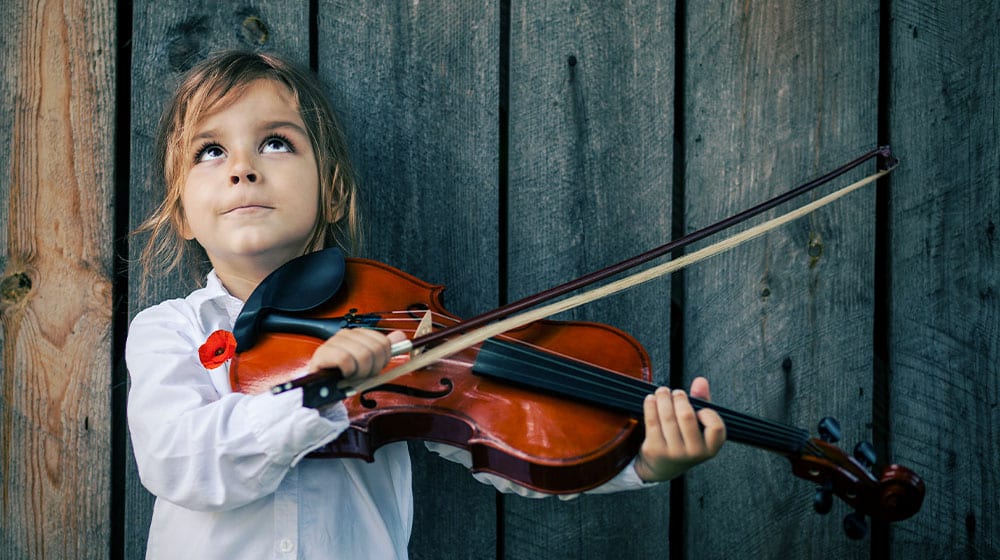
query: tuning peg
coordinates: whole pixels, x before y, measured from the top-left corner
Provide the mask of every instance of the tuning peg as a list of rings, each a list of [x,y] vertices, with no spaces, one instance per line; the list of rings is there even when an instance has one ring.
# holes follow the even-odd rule
[[[824,515],[830,512],[833,503],[832,494],[832,483],[828,480],[824,485],[818,488],[814,496],[813,503],[814,510],[819,514]]]
[[[839,422],[835,418],[829,417],[825,417],[818,423],[818,429],[821,439],[829,443],[835,443],[839,441],[841,437],[841,430]]]
[[[856,459],[869,469],[876,463],[876,454],[873,445],[865,440],[857,444],[853,450],[853,454]]]
[[[850,539],[857,540],[863,539],[868,534],[868,525],[863,515],[856,511],[845,515],[843,522],[843,526],[846,534]]]

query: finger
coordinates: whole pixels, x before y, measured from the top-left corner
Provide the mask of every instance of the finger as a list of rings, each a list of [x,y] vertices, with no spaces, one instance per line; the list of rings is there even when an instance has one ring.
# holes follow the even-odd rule
[[[677,420],[678,430],[683,441],[684,448],[689,456],[698,456],[704,453],[706,445],[704,439],[698,417],[685,392],[677,390],[673,392],[673,406]]]
[[[387,336],[389,339],[391,344],[404,341],[408,338],[405,332],[400,330],[396,330],[389,333]]]
[[[691,397],[707,401],[711,400],[709,383],[706,378],[698,376],[692,381],[689,393],[690,393]]]
[[[392,341],[388,336],[384,335],[377,331],[363,328],[359,328],[348,331],[352,336],[351,340],[356,343],[363,352],[369,352],[372,356],[371,364],[379,370],[391,359],[391,347]]]
[[[726,439],[726,429],[725,424],[720,415],[714,410],[705,408],[698,411],[697,415],[703,427],[703,436],[707,453],[711,456],[715,456],[723,445]]]
[[[352,374],[357,370],[358,366],[351,353],[338,343],[334,342],[330,339],[318,347],[314,352],[306,366],[308,373],[314,373],[323,370],[339,370],[342,375]]]
[[[662,387],[656,390],[656,410],[659,417],[660,428],[668,448],[673,449],[683,449],[684,442],[678,425],[675,408],[675,394],[679,393],[683,395],[683,391],[676,390],[672,391],[666,388]]]
[[[657,397],[653,394],[648,394],[643,401],[643,407],[645,427],[645,435],[646,441],[652,442],[656,445],[664,445],[665,443],[660,420],[657,410]]]
[[[350,353],[357,367],[352,373],[345,372],[345,377],[366,377],[379,373],[391,358],[390,343],[389,338],[375,331],[364,329],[352,329],[346,333],[340,341],[341,346]]]
[[[314,353],[307,367],[312,371],[334,368],[340,369],[344,377],[368,376],[381,370],[389,359],[389,339],[377,332],[365,329],[343,329],[323,343]]]

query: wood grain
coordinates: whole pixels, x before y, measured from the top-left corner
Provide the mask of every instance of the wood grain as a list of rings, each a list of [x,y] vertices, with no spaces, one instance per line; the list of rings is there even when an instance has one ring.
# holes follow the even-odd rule
[[[835,1],[818,5],[807,2],[697,3],[688,4],[684,130],[685,228],[688,232],[774,196],[825,172],[876,145],[876,105],[879,22],[874,3]],[[686,272],[684,375],[706,374],[713,383],[713,398],[724,406],[812,430],[823,416],[837,417],[844,427],[845,448],[872,437],[872,332],[874,225],[874,190],[866,190]],[[840,503],[827,518],[812,512],[813,486],[793,478],[786,459],[730,444],[715,461],[693,470],[687,478],[686,548],[693,557],[726,557],[736,550],[741,558],[797,558],[864,557],[870,544],[845,539],[839,518],[849,511]],[[873,166],[845,178],[843,185],[874,170]]]
[[[3,274],[0,283],[0,316],[2,324],[0,465],[3,529],[0,533],[0,558],[104,558],[110,525],[110,386],[114,148],[115,69],[113,63],[115,8],[113,2],[64,2],[25,5],[21,10],[3,10],[2,89],[5,102],[1,167],[3,207],[1,217]]]
[[[891,255],[889,354],[890,399],[887,412],[892,424],[892,451],[899,463],[915,465],[927,481],[928,493],[922,513],[893,530],[893,541],[899,558],[1000,558],[1000,473],[1000,305],[998,299],[1000,272],[996,230],[1000,217],[1000,146],[998,142],[1000,89],[997,55],[1000,51],[1000,8],[995,1],[965,3],[959,11],[902,0],[892,7],[892,44],[891,139],[906,163],[892,176],[890,205]]]
[[[364,253],[432,283],[446,285],[445,306],[456,315],[469,317],[498,305],[498,70],[499,11],[495,2],[364,3],[323,0],[318,5],[319,72],[327,84],[347,132],[366,207],[367,235]],[[421,443],[412,444],[415,516],[409,554],[414,558],[482,558],[495,556],[497,528],[493,489],[475,481],[465,468],[429,454]]]
[[[604,267],[667,242],[671,237],[674,76],[674,23],[672,7],[661,2],[634,1],[619,3],[612,9],[597,1],[511,2],[510,92],[508,282],[512,301]],[[585,496],[569,502],[505,497],[504,546],[508,558],[580,558],[663,557],[668,554],[669,484],[654,489],[607,496]],[[650,353],[658,382],[669,382],[671,281],[663,279],[573,311],[568,317],[613,324],[636,336]]]
[[[148,176],[153,127],[179,73],[214,49],[233,46],[276,50],[308,63],[313,42],[317,65],[345,122],[361,177],[369,218],[367,254],[447,287],[448,308],[466,317],[668,240],[673,226],[689,231],[804,181],[887,138],[903,161],[883,189],[880,223],[873,192],[864,192],[734,253],[715,258],[684,273],[684,293],[670,293],[669,283],[575,312],[632,331],[650,351],[662,383],[670,360],[686,365],[672,377],[710,376],[716,402],[811,429],[822,415],[838,416],[845,428],[844,448],[880,432],[888,457],[923,474],[929,491],[922,512],[861,542],[847,541],[840,528],[841,504],[826,519],[811,512],[812,485],[792,479],[785,460],[733,445],[686,477],[684,508],[669,512],[666,489],[560,502],[501,498],[458,466],[429,456],[416,444],[414,558],[565,557],[830,558],[988,558],[1000,556],[997,427],[1000,423],[996,226],[1000,205],[996,54],[1000,51],[1000,15],[995,1],[974,0],[954,9],[925,2],[626,2],[613,6],[586,1],[510,2],[510,104],[500,98],[501,2],[376,3],[323,0],[312,6],[271,2],[198,4],[173,0],[134,3],[132,29],[117,28],[117,2],[67,0],[0,5],[0,131],[6,147],[0,158],[0,558],[142,558],[152,503],[128,457],[123,496],[112,482],[111,442],[127,428],[111,419],[112,329],[115,206],[127,204],[132,228],[157,205],[161,188]],[[138,267],[129,268],[128,314],[191,289],[180,276],[156,279],[140,294]],[[120,109],[131,124],[131,165],[115,160],[115,115]],[[667,345],[670,298],[681,310],[681,346]],[[115,67],[117,35],[130,31],[131,68]],[[682,180],[682,224],[671,223],[674,176]],[[124,504],[123,543],[111,527],[114,503]],[[501,109],[509,112],[509,144],[500,147]],[[131,100],[115,98],[119,75],[131,83]],[[666,543],[668,523],[683,530],[683,542]],[[674,161],[674,101],[682,110]],[[882,243],[884,262],[875,261],[875,239]],[[141,240],[131,239],[129,257],[137,256]]]

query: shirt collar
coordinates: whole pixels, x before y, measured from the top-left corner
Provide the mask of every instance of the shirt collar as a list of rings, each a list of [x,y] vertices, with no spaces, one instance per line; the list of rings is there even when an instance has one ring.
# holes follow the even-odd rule
[[[196,309],[201,323],[207,328],[223,328],[230,331],[241,310],[244,302],[229,293],[213,269],[207,274],[205,287],[191,293],[187,299],[192,308]],[[220,315],[224,316],[228,325],[219,325]]]

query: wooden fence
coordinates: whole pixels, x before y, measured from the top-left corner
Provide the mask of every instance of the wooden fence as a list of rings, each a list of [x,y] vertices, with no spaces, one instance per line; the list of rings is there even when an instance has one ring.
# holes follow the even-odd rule
[[[152,501],[137,479],[124,419],[127,380],[120,357],[128,320],[140,309],[186,290],[179,280],[153,282],[147,294],[138,292],[137,242],[126,235],[156,205],[159,187],[149,173],[153,123],[178,74],[216,48],[239,47],[279,51],[317,69],[345,123],[362,179],[370,231],[366,254],[447,288],[448,309],[467,317],[644,251],[801,183],[878,144],[890,143],[902,164],[885,180],[791,225],[678,274],[567,315],[616,325],[634,334],[650,350],[659,383],[685,385],[695,373],[710,376],[717,403],[812,430],[821,416],[836,416],[844,427],[844,447],[872,440],[881,458],[911,467],[926,480],[927,496],[919,515],[890,527],[877,523],[863,541],[845,539],[839,519],[850,511],[842,502],[826,517],[812,513],[813,485],[792,476],[786,459],[734,444],[680,481],[651,490],[565,502],[498,496],[457,467],[414,447],[416,518],[410,554],[415,558],[994,558],[1000,556],[1000,443],[1000,316],[996,225],[1000,217],[1000,74],[1000,8],[992,0],[934,3],[905,0],[600,2],[591,0],[223,2],[64,0],[0,6],[0,132],[0,269],[1,558],[142,558]]]

